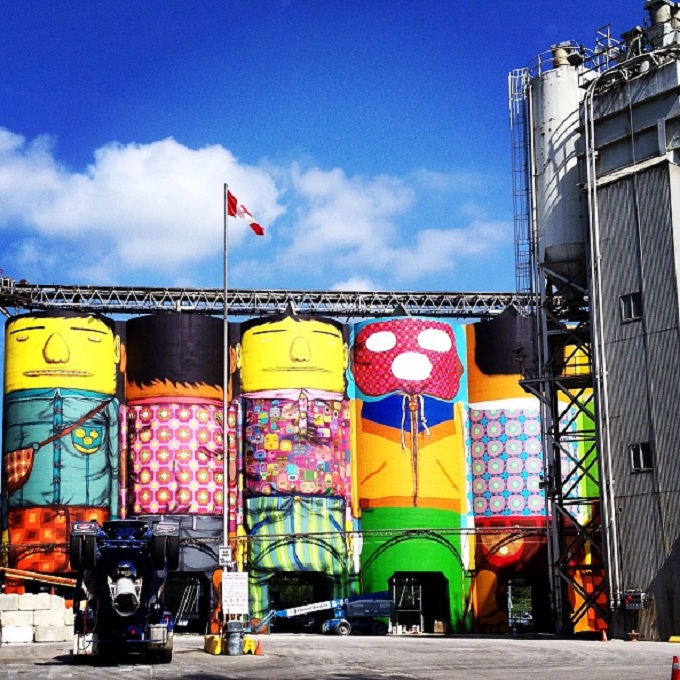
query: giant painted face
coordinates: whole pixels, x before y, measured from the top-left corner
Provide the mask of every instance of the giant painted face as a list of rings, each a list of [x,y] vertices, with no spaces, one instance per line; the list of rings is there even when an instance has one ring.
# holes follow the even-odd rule
[[[358,387],[368,396],[380,396],[398,392],[410,395],[421,394],[449,400],[457,394],[463,369],[456,351],[455,337],[451,326],[443,322],[423,319],[412,319],[404,318],[368,324],[359,331],[355,340],[353,373]]]
[[[247,329],[243,334],[238,352],[238,363],[241,370],[242,390],[246,393],[275,389],[316,389],[342,393],[345,388],[345,375],[348,353],[341,331],[334,325],[318,320],[300,320],[287,316],[280,320],[264,323]]]
[[[120,359],[120,348],[119,339],[103,321],[92,316],[72,317],[24,316],[8,321],[6,329],[6,352],[5,393],[25,389],[62,387],[87,390],[107,394],[114,394],[116,386],[116,366]]]

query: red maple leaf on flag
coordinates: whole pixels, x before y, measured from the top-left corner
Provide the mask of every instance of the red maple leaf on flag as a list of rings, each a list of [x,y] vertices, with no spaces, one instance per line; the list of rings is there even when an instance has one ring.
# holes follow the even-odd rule
[[[256,222],[248,209],[229,191],[227,191],[227,215],[238,218],[247,220],[251,228],[256,235],[260,236],[264,235],[264,229],[260,224]]]

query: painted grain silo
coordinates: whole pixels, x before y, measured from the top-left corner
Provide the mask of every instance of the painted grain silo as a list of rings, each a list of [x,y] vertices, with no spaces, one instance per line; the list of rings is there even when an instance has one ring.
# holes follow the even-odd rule
[[[472,486],[476,536],[475,582],[473,589],[474,631],[490,633],[505,633],[519,623],[526,629],[550,630],[549,579],[546,528],[546,504],[541,482],[543,475],[543,456],[539,400],[522,389],[518,356],[530,361],[533,354],[533,320],[507,312],[499,317],[467,326],[469,410],[472,463]],[[515,611],[532,617],[514,618]]]
[[[355,426],[356,490],[363,534],[362,583],[365,591],[392,590],[397,608],[394,622],[397,628],[429,632],[464,631],[468,626],[468,592],[472,540],[468,541],[472,524],[468,478],[467,377],[462,366],[466,355],[464,328],[438,319],[391,317],[356,323],[353,329],[351,375]]]
[[[534,362],[533,319],[508,311],[499,317],[467,326],[473,497],[477,540],[474,595],[475,629],[481,632],[504,632],[518,626],[536,631],[551,631],[553,625],[549,606],[550,550],[548,543],[547,523],[555,509],[547,503],[543,480],[552,472],[546,468],[539,399],[521,386],[520,363]],[[585,390],[573,401],[558,397],[557,410],[562,431],[560,463],[561,475],[566,479],[564,503],[572,503],[572,515],[585,526],[599,511],[599,474],[592,436],[582,436],[594,427],[587,408],[593,390]],[[601,590],[603,574],[590,559],[588,548],[567,525],[564,530],[565,539],[571,541],[573,555],[569,565],[574,583],[566,592],[574,611],[583,606],[582,593]],[[577,375],[587,367],[587,361],[576,348],[568,346],[560,364],[562,376]],[[605,622],[592,610],[578,620],[573,632],[582,633],[602,630]]]
[[[174,313],[139,317],[127,321],[126,344],[126,450],[123,491],[127,515],[151,520],[172,519],[180,524],[181,547],[179,573],[169,585],[170,597],[182,603],[176,617],[180,626],[194,623],[203,630],[208,616],[211,577],[218,564],[218,549],[223,537],[224,453],[222,416],[223,410],[223,321],[212,317]],[[237,417],[229,410],[228,419]]]
[[[7,495],[3,541],[10,543],[9,562],[12,567],[49,573],[70,571],[67,547],[73,521],[95,519],[102,521],[118,516],[119,456],[119,413],[116,395],[120,357],[120,343],[111,320],[95,315],[54,311],[12,317],[6,322],[3,430],[3,488]]]
[[[279,608],[345,596],[355,587],[356,570],[351,537],[344,530],[353,528],[349,406],[346,395],[347,333],[345,326],[332,320],[300,316],[289,311],[281,315],[260,318],[242,323],[236,354],[243,413],[244,508],[249,545],[248,563],[252,617],[260,620],[273,605]],[[277,621],[278,631],[287,624]]]

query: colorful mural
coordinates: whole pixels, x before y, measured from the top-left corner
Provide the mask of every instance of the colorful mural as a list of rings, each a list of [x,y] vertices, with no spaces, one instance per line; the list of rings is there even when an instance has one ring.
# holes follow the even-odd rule
[[[348,361],[346,330],[342,324],[326,319],[299,316],[290,312],[281,316],[267,317],[243,323],[236,349],[240,394],[243,405],[246,527],[250,541],[249,567],[252,615],[260,619],[269,609],[269,581],[277,572],[322,572],[327,578],[329,597],[346,596],[353,567],[351,541],[345,538],[344,531],[353,527],[351,504],[352,485],[349,404],[346,397],[345,372]],[[280,537],[291,533],[302,534],[293,540]]]
[[[362,556],[362,579],[364,590],[383,590],[389,587],[391,578],[397,573],[414,572],[442,573],[448,585],[433,599],[448,601],[445,620],[459,630],[466,628],[467,593],[470,552],[466,535],[472,527],[468,473],[467,432],[467,381],[460,356],[465,357],[465,334],[463,328],[441,320],[396,317],[358,323],[354,326],[352,349],[352,368],[356,438],[357,497],[362,513],[361,526],[364,533],[364,548]],[[422,530],[404,541],[399,529],[411,526]],[[422,575],[425,596],[435,577]],[[380,529],[383,537],[371,536],[372,529]]]
[[[118,515],[119,460],[117,380],[120,357],[120,340],[113,332],[114,323],[103,317],[64,312],[31,314],[14,317],[6,322],[3,451],[4,540],[10,543],[9,564],[16,568],[56,573],[70,570],[66,546],[73,520],[96,518],[101,521]]]
[[[127,322],[126,345],[127,354],[125,440],[125,505],[128,515],[153,518],[161,515],[175,519],[183,528],[188,524],[182,519],[190,515],[192,530],[202,529],[205,544],[189,548],[184,544],[181,553],[181,570],[211,571],[217,564],[217,548],[221,542],[224,487],[223,400],[223,322],[216,318],[193,315],[169,314],[138,317]]]
[[[250,572],[251,613],[257,620],[270,609],[270,587],[280,596],[280,575],[293,574],[327,597],[398,588],[400,583],[420,584],[424,630],[499,632],[508,631],[508,585],[522,579],[542,604],[534,608],[535,627],[549,629],[541,427],[538,401],[521,389],[518,360],[533,361],[528,320],[509,315],[467,326],[439,319],[398,316],[359,322],[351,328],[333,320],[288,313],[230,324],[226,452],[223,432],[224,320],[198,315],[168,314],[137,317],[119,325],[97,316],[36,314],[9,319],[6,331],[3,461],[3,541],[11,544],[11,565],[53,573],[68,570],[66,547],[72,520],[124,516],[175,519],[182,529],[181,569],[218,587],[217,552],[226,526],[238,569]],[[586,448],[576,433],[593,425],[573,407],[561,417],[574,424],[573,452],[562,461],[567,471],[575,458],[594,461],[575,494],[594,498],[581,509],[584,523],[597,511],[597,470],[593,448]],[[583,589],[598,588],[603,576],[586,570],[579,576]],[[599,622],[587,621],[584,630],[596,630]]]
[[[474,630],[479,632],[500,633],[509,631],[508,584],[519,578],[536,601],[547,603],[548,578],[545,533],[545,497],[540,484],[543,470],[540,412],[539,400],[528,395],[519,384],[521,378],[518,357],[530,360],[532,352],[530,320],[512,315],[505,315],[495,319],[467,326],[470,411],[470,445],[472,457],[471,474],[476,537],[475,576],[473,591]],[[534,623],[540,627],[549,615],[547,609],[537,606],[533,611]]]

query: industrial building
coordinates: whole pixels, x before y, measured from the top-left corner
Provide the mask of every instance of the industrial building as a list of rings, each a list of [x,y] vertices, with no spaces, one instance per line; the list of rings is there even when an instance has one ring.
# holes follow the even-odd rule
[[[261,617],[272,603],[292,607],[291,593],[313,599],[390,588],[398,601],[397,622],[429,632],[508,632],[508,592],[515,584],[530,591],[534,630],[667,639],[680,631],[680,546],[680,449],[672,407],[680,390],[680,298],[678,287],[680,180],[680,2],[648,0],[643,22],[618,38],[600,28],[591,49],[573,41],[560,42],[509,77],[517,294],[246,292],[215,292],[28,286],[3,278],[0,305],[15,312],[6,325],[8,334],[21,332],[22,311],[58,320],[71,314],[101,325],[94,331],[110,339],[105,368],[117,372],[80,393],[62,393],[63,384],[44,385],[61,400],[49,417],[80,404],[80,418],[107,417],[101,468],[86,468],[75,456],[92,445],[83,438],[53,448],[49,464],[21,476],[20,458],[7,455],[27,448],[26,432],[43,421],[29,412],[47,393],[27,394],[20,374],[26,343],[6,360],[3,425],[5,554],[24,568],[65,574],[63,521],[49,514],[59,504],[69,520],[90,512],[178,518],[182,540],[183,608],[208,623],[213,605],[210,587],[219,585],[217,549],[226,535],[236,554],[235,568],[249,570],[251,602]],[[255,341],[272,323],[280,333],[302,324],[337,340],[318,384],[281,375],[278,383],[263,381],[252,368],[268,360]],[[441,352],[441,376],[409,374],[419,360],[390,373],[387,361],[419,354],[410,343],[425,332],[423,350]],[[69,459],[87,482],[86,493],[56,473]],[[218,315],[252,317],[231,329],[226,343]],[[99,318],[100,313],[144,316],[122,323]],[[184,419],[191,427],[168,430],[163,422]],[[285,356],[296,359],[294,336]],[[53,522],[56,534],[38,533]]]
[[[552,582],[558,628],[573,630],[587,614],[609,619],[611,634],[624,638],[632,629],[651,639],[668,639],[680,626],[676,604],[680,595],[678,535],[679,470],[678,427],[672,413],[677,397],[680,354],[678,331],[678,193],[680,133],[679,107],[680,5],[669,0],[649,0],[644,21],[615,40],[606,28],[598,31],[592,50],[570,41],[557,44],[527,67],[510,73],[510,104],[513,146],[518,288],[536,296],[537,364],[524,367],[525,386],[541,397],[545,409],[546,491],[553,510],[549,524]],[[568,399],[592,391],[593,399],[581,399],[594,426],[578,432],[580,441],[598,456],[582,456],[578,475],[600,486],[599,499],[570,497],[575,476],[560,469],[558,453],[574,435],[553,422],[559,411],[558,394]],[[588,589],[577,579],[590,571],[592,580]],[[576,604],[568,597],[571,588],[582,597]],[[580,564],[573,564],[573,555],[581,554]]]

